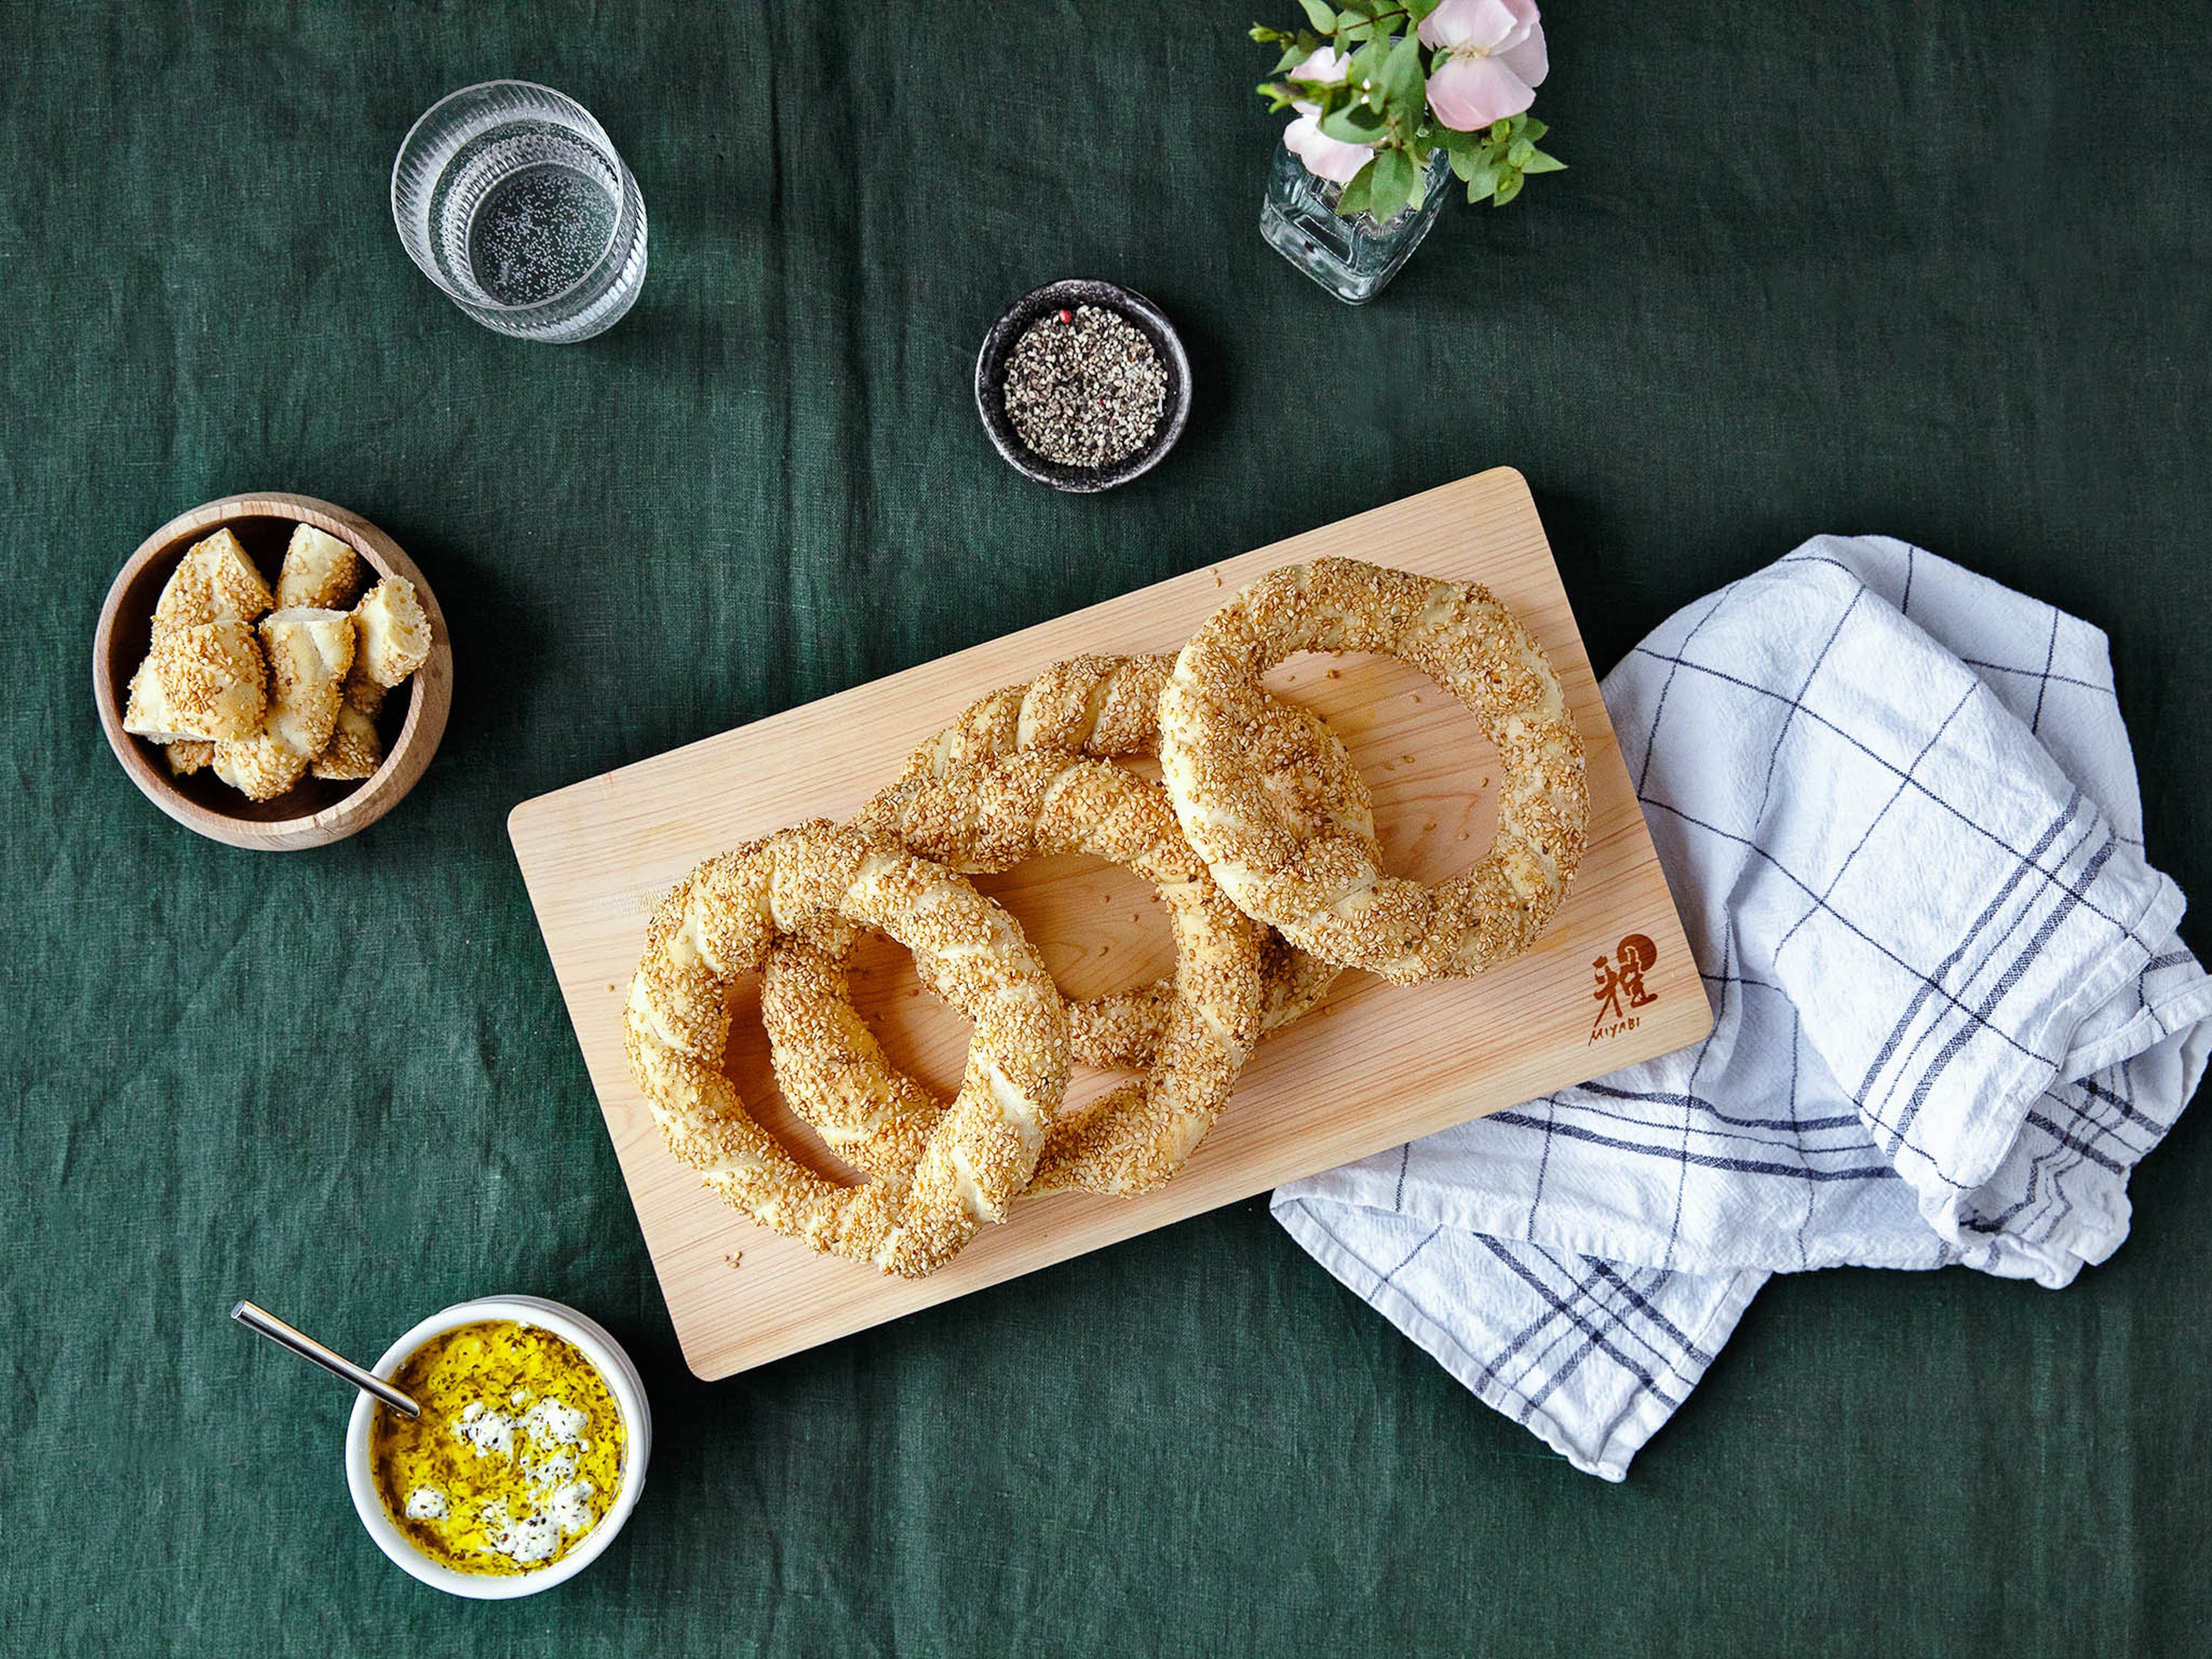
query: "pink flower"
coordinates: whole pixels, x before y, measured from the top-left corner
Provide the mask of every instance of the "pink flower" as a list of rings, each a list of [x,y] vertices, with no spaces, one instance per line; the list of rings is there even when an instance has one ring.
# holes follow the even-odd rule
[[[1374,147],[1340,141],[1322,132],[1318,124],[1321,107],[1311,100],[1294,100],[1298,117],[1285,131],[1284,143],[1316,176],[1340,184],[1348,184],[1373,157]],[[1346,77],[1348,64],[1331,47],[1320,48],[1290,71],[1289,80],[1326,83],[1341,82]]]
[[[1445,54],[1427,81],[1428,102],[1439,119],[1455,130],[1473,131],[1528,110],[1549,67],[1538,6],[1531,0],[1443,0],[1419,27],[1419,40]]]

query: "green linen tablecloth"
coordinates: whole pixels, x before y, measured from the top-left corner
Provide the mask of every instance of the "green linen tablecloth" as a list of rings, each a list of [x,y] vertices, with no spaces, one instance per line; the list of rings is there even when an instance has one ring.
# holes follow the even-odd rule
[[[1775,1282],[1689,1405],[1615,1490],[1574,1472],[1464,1390],[1300,1254],[1253,1201],[711,1387],[684,1371],[502,830],[518,799],[1496,463],[1527,472],[1600,666],[1674,607],[1823,529],[1899,534],[2110,629],[2145,781],[2152,859],[2206,895],[2212,511],[2212,55],[2197,6],[1558,5],[1540,108],[1570,167],[1503,212],[1455,207],[1380,304],[1340,307],[1263,246],[1255,221],[1275,126],[1249,93],[1268,60],[1242,38],[1254,6],[1125,5],[9,6],[0,16],[0,732],[3,1238],[0,1284],[0,1650],[10,1653],[1766,1652],[2001,1654],[2180,1650],[2212,1623],[2203,1450],[2212,1396],[2212,1127],[2191,1117],[2142,1172],[2134,1241],[2065,1294],[1964,1275],[1835,1272]],[[356,840],[292,857],[230,852],[159,817],[106,752],[86,687],[98,602],[130,548],[174,511],[244,487],[325,495],[386,526],[426,569],[450,617],[459,680],[444,750],[404,808]],[[365,1356],[446,1302],[509,1288],[571,1300],[612,1327],[647,1372],[658,1434],[645,1501],[608,1556],[565,1591],[504,1607],[454,1603],[404,1578],[366,1540],[339,1479],[344,1393],[223,1319],[250,1295]],[[506,74],[561,86],[601,116],[651,210],[651,278],[628,321],[584,348],[524,346],[473,326],[409,265],[387,219],[387,168],[411,118],[446,89]],[[1098,500],[1054,496],[998,461],[969,404],[973,348],[1005,299],[1064,274],[1116,277],[1156,297],[1187,334],[1199,400],[1182,447],[1152,477]]]

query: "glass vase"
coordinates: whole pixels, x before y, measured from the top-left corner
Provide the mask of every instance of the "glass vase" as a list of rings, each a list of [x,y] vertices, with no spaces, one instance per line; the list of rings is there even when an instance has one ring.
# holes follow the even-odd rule
[[[1335,210],[1344,186],[1311,173],[1297,155],[1279,143],[1270,173],[1261,221],[1265,240],[1296,267],[1345,303],[1359,304],[1371,300],[1395,277],[1429,232],[1445,200],[1450,173],[1449,157],[1441,149],[1433,153],[1427,167],[1422,203],[1380,224],[1368,212],[1342,218]]]

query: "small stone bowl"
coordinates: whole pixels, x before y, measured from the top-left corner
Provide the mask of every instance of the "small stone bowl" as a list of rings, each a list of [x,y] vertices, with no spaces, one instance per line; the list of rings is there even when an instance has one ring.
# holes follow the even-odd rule
[[[99,617],[94,646],[93,683],[100,718],[111,746],[132,782],[164,813],[203,836],[234,847],[260,850],[297,850],[322,846],[355,834],[389,811],[419,781],[442,738],[452,699],[453,659],[446,623],[435,598],[416,566],[388,535],[369,522],[327,501],[281,491],[230,496],[190,510],[156,531],[133,553],[111,586]],[[397,574],[413,584],[431,629],[430,654],[423,667],[387,697],[377,723],[387,747],[384,763],[368,780],[349,783],[307,778],[274,800],[256,804],[223,783],[209,769],[182,777],[173,775],[160,746],[125,732],[122,722],[131,681],[150,646],[152,612],[164,586],[190,546],[227,525],[273,586],[286,543],[302,521],[352,545],[378,578]]]
[[[1073,279],[1053,283],[1026,294],[1002,312],[984,338],[977,360],[974,390],[979,414],[995,448],[1009,464],[1030,478],[1069,493],[1095,493],[1110,489],[1147,472],[1175,446],[1187,425],[1191,403],[1191,370],[1180,336],[1159,308],[1142,295],[1109,282]],[[1016,343],[1028,328],[1046,315],[1086,304],[1115,311],[1150,340],[1165,370],[1168,384],[1159,425],[1150,445],[1121,461],[1097,468],[1071,467],[1045,459],[1024,444],[1006,413],[1003,389],[1006,364]]]

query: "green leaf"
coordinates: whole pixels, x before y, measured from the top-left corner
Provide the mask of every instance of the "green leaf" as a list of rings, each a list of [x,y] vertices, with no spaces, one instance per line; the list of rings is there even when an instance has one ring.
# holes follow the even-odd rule
[[[1502,143],[1510,137],[1513,124],[1509,120],[1499,120],[1492,124],[1488,131],[1488,136],[1492,141]]]
[[[1380,222],[1389,222],[1407,207],[1417,186],[1418,176],[1408,157],[1401,151],[1395,149],[1380,151],[1371,165],[1374,175],[1370,189],[1369,212]]]
[[[1385,58],[1380,82],[1387,102],[1400,108],[1407,122],[1417,119],[1426,106],[1419,43],[1410,34],[1400,40]]]
[[[1482,143],[1478,135],[1439,125],[1436,130],[1438,142],[1455,160],[1462,155],[1474,155]]]
[[[1340,108],[1324,112],[1317,124],[1324,135],[1350,143],[1371,144],[1379,142],[1388,131],[1382,113],[1365,106],[1348,104]]]
[[[1406,9],[1409,21],[1416,25],[1425,20],[1436,9],[1442,0],[1406,0]]]
[[[1532,142],[1540,141],[1549,130],[1547,125],[1530,115],[1519,118],[1521,136]]]
[[[1506,151],[1505,159],[1508,163],[1517,169],[1524,167],[1527,162],[1535,153],[1534,144],[1525,138],[1516,139]]]
[[[1540,173],[1565,170],[1566,164],[1541,151],[1534,151],[1528,161],[1522,164],[1522,170],[1524,173]]]
[[[1277,64],[1273,72],[1279,75],[1285,73],[1297,64],[1304,57],[1294,42],[1285,49]]]
[[[1493,194],[1499,185],[1501,175],[1498,168],[1489,165],[1479,165],[1463,172],[1455,167],[1455,172],[1468,185],[1469,203],[1484,199]]]
[[[1523,175],[1517,172],[1507,173],[1498,184],[1493,200],[1494,206],[1502,207],[1513,199],[1519,193],[1523,183]]]
[[[1455,173],[1463,179],[1471,179],[1478,170],[1495,167],[1500,164],[1500,156],[1497,146],[1489,140],[1472,135],[1465,135],[1467,142],[1446,144]]]
[[[1347,67],[1346,82],[1357,93],[1375,94],[1375,101],[1379,104],[1391,47],[1386,37],[1370,40],[1352,56]]]
[[[1337,14],[1322,0],[1298,0],[1301,7],[1316,28],[1324,33],[1333,33],[1338,26]]]
[[[1344,187],[1335,210],[1340,216],[1351,217],[1368,209],[1376,163],[1370,161]]]

